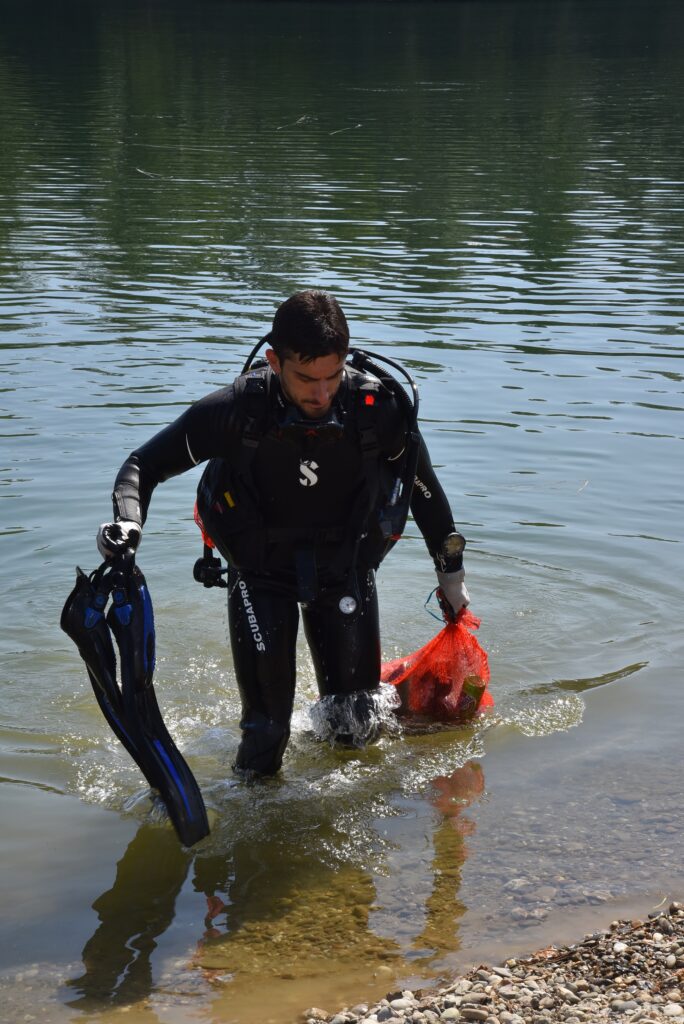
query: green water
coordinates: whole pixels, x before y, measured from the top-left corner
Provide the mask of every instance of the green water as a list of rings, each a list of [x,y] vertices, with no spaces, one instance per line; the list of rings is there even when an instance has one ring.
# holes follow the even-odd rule
[[[312,1003],[332,1010],[431,981],[474,960],[576,937],[624,912],[644,913],[682,886],[682,392],[684,248],[683,11],[679,2],[171,3],[6,3],[0,24],[0,575],[2,594],[0,742],[3,864],[0,985],[8,1019],[83,1020],[289,1022]],[[387,737],[366,753],[340,754],[313,741],[307,714],[316,690],[306,649],[299,650],[300,686],[293,739],[280,779],[250,788],[231,776],[239,713],[222,599],[190,580],[200,541],[191,514],[198,471],[166,484],[155,494],[140,556],[155,603],[160,660],[155,681],[166,719],[201,784],[212,820],[212,837],[191,853],[183,852],[97,710],[83,667],[56,623],[76,565],[94,568],[96,527],[109,516],[113,477],[125,455],[198,397],[232,379],[284,296],[312,284],[333,290],[348,315],[354,341],[401,359],[420,383],[423,433],[468,544],[467,580],[491,664],[495,713],[472,729]],[[422,606],[435,577],[414,526],[380,574],[384,655],[413,650],[437,629]]]

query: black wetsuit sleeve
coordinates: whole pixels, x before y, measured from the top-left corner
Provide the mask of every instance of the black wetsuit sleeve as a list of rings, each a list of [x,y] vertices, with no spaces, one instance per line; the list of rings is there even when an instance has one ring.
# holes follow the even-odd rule
[[[152,494],[157,485],[215,456],[229,457],[232,444],[237,436],[237,430],[233,387],[229,386],[205,397],[186,410],[180,417],[131,454],[124,463],[117,476],[112,497],[115,518],[131,520],[141,525],[145,522]]]
[[[432,466],[429,454],[423,438],[421,437],[416,475],[410,504],[411,512],[431,555],[435,560],[446,537],[456,529],[448,500]]]
[[[435,473],[424,439],[419,435],[420,443],[417,467],[410,505],[411,512],[432,557],[435,561],[446,537],[456,529],[448,499]],[[394,398],[385,405],[379,425],[379,437],[381,450],[390,463],[402,455],[406,439],[406,417],[408,413]]]

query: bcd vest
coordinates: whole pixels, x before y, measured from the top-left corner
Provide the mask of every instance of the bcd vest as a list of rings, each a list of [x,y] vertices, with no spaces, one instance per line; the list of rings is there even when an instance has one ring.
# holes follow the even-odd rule
[[[336,419],[323,424],[300,422],[295,427],[282,423],[274,378],[268,366],[258,366],[237,378],[234,385],[237,441],[229,458],[210,459],[198,486],[197,509],[204,532],[233,567],[259,574],[296,573],[300,601],[315,597],[319,569],[332,578],[344,579],[359,566],[376,568],[402,533],[407,515],[419,444],[416,432],[408,429],[401,456],[390,462],[381,452],[379,438],[381,419],[393,397],[379,377],[347,367],[346,379],[335,400]]]

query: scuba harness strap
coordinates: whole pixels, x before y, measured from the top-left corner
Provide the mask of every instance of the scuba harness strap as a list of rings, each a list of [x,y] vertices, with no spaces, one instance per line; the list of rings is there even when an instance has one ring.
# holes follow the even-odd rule
[[[250,373],[243,373],[235,382],[236,397],[243,415],[243,421],[240,425],[240,443],[229,467],[224,459],[218,458],[211,459],[199,483],[194,512],[195,521],[202,532],[204,544],[203,556],[195,562],[193,573],[194,579],[207,587],[228,587],[222,576],[229,571],[213,553],[218,546],[222,555],[230,560],[220,541],[222,522],[229,517],[240,517],[242,530],[249,530],[255,540],[264,535],[265,527],[260,515],[252,477],[252,465],[262,438],[266,432],[271,397],[266,376],[261,366]],[[243,508],[248,503],[249,513],[244,515]]]
[[[353,538],[353,550],[348,575],[348,587],[358,602],[359,596],[355,573],[361,544],[367,534],[367,523],[377,503],[380,487],[380,479],[378,471],[378,461],[380,454],[380,445],[377,427],[377,400],[380,385],[378,381],[365,380],[356,390],[355,414],[360,447],[363,484],[352,509],[347,533]],[[346,552],[341,548],[336,558],[333,558],[332,569],[341,571],[345,569]]]
[[[373,375],[392,393],[407,416],[407,426],[404,447],[392,461],[396,463],[396,471],[389,499],[380,511],[380,530],[388,545],[382,557],[401,536],[409,513],[410,502],[419,454],[420,438],[417,425],[419,402],[418,390],[414,380],[400,364],[385,356],[360,350],[352,350],[352,366]],[[395,377],[372,360],[384,361],[403,374],[411,388],[413,401],[409,400],[407,393]],[[364,472],[368,464],[364,458]],[[365,406],[371,405],[366,398]],[[374,481],[377,488],[377,473]],[[372,486],[367,479],[368,487]]]
[[[252,488],[251,479],[251,466],[266,428],[266,421],[270,397],[266,376],[258,371],[250,374],[245,371],[236,381],[240,401],[246,416],[241,429],[241,441],[233,474],[240,486],[250,492]],[[204,543],[203,556],[195,562],[192,576],[206,588],[227,588],[229,583],[222,577],[228,573],[228,567],[222,566],[221,559],[214,554],[216,546],[204,524],[196,501],[194,511],[194,518],[202,533]],[[220,498],[231,508],[235,508],[236,496],[227,488],[217,502],[216,496],[207,495],[209,502],[220,510]],[[206,472],[198,487],[198,499],[206,483]],[[258,528],[260,524],[257,516],[253,525]]]
[[[371,518],[377,509],[382,548],[376,555],[378,565],[402,534],[409,513],[410,501],[416,471],[420,442],[417,426],[417,417],[419,401],[417,388],[414,381],[401,365],[387,357],[361,350],[350,349],[352,367],[364,373],[367,379],[359,388],[356,412],[362,459],[364,486],[352,514],[352,523],[355,530],[354,551],[349,583],[355,588],[355,569],[362,543],[367,535]],[[396,465],[388,500],[378,509],[378,499],[380,488],[380,475],[378,471],[380,448],[377,426],[378,421],[376,404],[381,385],[388,389],[394,396],[407,418],[407,428],[403,447],[393,461]],[[412,403],[404,389],[394,376],[371,360],[371,354],[373,359],[385,361],[404,375],[412,390]]]

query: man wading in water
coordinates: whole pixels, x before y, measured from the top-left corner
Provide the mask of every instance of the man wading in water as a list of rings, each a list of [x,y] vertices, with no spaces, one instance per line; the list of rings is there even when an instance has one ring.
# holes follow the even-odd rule
[[[205,532],[228,561],[228,602],[230,637],[242,707],[242,737],[234,767],[265,775],[278,772],[288,740],[295,692],[295,647],[300,608],[330,738],[360,746],[376,737],[379,715],[380,644],[375,570],[402,530],[409,506],[435,564],[439,588],[455,614],[468,603],[463,566],[464,539],[455,529],[450,509],[415,423],[416,415],[404,390],[392,376],[359,351],[348,364],[349,328],[338,302],[327,292],[312,290],[296,293],[278,308],[266,344],[266,361],[257,363],[228,386],[205,397],[128,457],[117,477],[113,491],[114,522],[101,525],[96,543],[107,559],[138,545],[155,486],[209,459],[198,490],[198,512]]]

